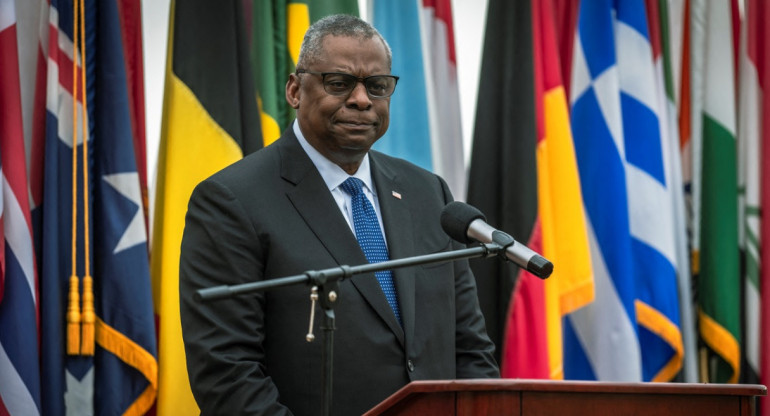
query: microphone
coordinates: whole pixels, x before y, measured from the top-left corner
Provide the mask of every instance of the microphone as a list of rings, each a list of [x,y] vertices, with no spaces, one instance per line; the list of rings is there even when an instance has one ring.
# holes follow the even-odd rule
[[[495,243],[505,247],[505,257],[530,273],[542,279],[549,277],[553,270],[553,264],[542,256],[515,240],[509,235],[488,225],[485,217],[477,208],[465,203],[454,201],[445,206],[441,214],[441,224],[444,231],[454,240],[467,244],[476,241],[484,244]]]

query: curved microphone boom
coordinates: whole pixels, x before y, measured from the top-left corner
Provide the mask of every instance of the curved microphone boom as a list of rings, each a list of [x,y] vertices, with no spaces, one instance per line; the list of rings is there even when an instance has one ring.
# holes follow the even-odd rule
[[[550,276],[553,270],[553,264],[542,256],[515,240],[509,235],[488,225],[485,217],[479,210],[472,206],[455,200],[445,206],[441,214],[441,224],[444,231],[453,239],[463,243],[479,242],[484,244],[505,242],[505,257],[539,278],[544,279]]]

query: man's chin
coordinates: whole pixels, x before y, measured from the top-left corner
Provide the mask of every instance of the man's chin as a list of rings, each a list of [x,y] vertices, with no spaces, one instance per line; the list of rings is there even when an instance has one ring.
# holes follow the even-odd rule
[[[363,143],[359,145],[355,144],[345,145],[339,147],[339,153],[343,155],[347,158],[357,158],[362,157],[370,150],[372,143],[367,145]]]
[[[372,145],[376,142],[379,137],[375,136],[372,131],[369,131],[364,134],[347,134],[338,136],[337,142],[341,150],[352,152],[367,152]]]
[[[341,142],[345,143],[354,142],[369,142],[373,143],[377,134],[377,129],[370,125],[350,125],[343,124],[336,126],[338,127],[335,132],[337,137],[339,137]]]

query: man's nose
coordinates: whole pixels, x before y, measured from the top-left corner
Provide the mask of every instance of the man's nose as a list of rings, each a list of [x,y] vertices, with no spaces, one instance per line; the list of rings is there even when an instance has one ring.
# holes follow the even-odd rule
[[[357,80],[355,85],[348,98],[348,102],[354,105],[360,109],[366,109],[371,107],[372,103],[371,99],[364,84],[363,80]]]

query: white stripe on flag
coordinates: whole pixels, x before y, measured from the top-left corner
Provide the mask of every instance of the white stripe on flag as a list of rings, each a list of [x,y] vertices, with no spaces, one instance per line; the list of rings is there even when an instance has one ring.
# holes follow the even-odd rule
[[[570,108],[572,107],[577,99],[582,96],[586,89],[591,88],[591,79],[585,57],[580,38],[576,33],[574,42],[573,63],[571,78],[570,104]]]
[[[629,221],[631,236],[643,242],[662,254],[672,265],[676,263],[676,253],[673,237],[674,223],[671,210],[673,206],[669,189],[661,185],[659,181],[652,177],[648,173],[629,163],[625,163],[626,180],[628,192]]]
[[[657,109],[657,95],[655,90],[649,87],[654,85],[654,79],[653,66],[651,65],[652,53],[649,41],[635,29],[619,21],[616,25],[616,43],[623,46],[616,46],[618,71],[622,92],[627,93],[650,109]]]
[[[39,411],[29,391],[18,373],[14,367],[2,344],[0,344],[0,396],[10,415],[27,415],[31,416],[35,415],[39,415]]]
[[[594,91],[604,119],[607,127],[611,134],[614,143],[618,152],[620,160],[626,160],[625,143],[623,133],[623,123],[621,113],[620,99],[619,90],[620,90],[618,68],[616,64],[608,68],[594,80],[593,85]]]
[[[635,323],[632,323],[627,314],[611,279],[589,218],[587,216],[586,221],[595,282],[595,301],[568,315],[597,379],[603,381],[615,381],[638,382],[642,381],[641,353],[635,330]]]
[[[706,37],[705,85],[704,112],[720,123],[734,138],[736,122],[734,95],[734,72],[732,59],[724,59],[725,55],[722,51],[732,51],[732,34],[730,6],[729,2],[711,2],[708,4],[707,23],[708,31]]]
[[[466,195],[466,173],[465,169],[458,81],[456,67],[450,59],[449,29],[444,21],[437,17],[433,7],[421,7],[421,17],[420,24],[423,58],[425,65],[425,81],[427,97],[427,106],[430,124],[431,147],[433,171],[445,179],[455,199],[464,200]]]
[[[24,275],[33,302],[37,305],[34,276],[34,262],[33,245],[30,230],[20,205],[3,172],[2,177],[3,199],[5,211],[3,219],[5,230],[5,235],[6,243],[17,259]]]
[[[704,48],[706,36],[706,10],[707,4],[706,0],[691,0],[690,17],[690,74],[691,78],[690,133],[689,149],[685,149],[684,159],[690,163],[691,201],[691,251],[700,252],[700,223],[702,152],[702,133],[704,78]]]
[[[759,312],[761,308],[761,299],[757,287],[748,280],[745,280],[744,286],[745,290],[745,302],[744,309],[746,312],[746,335],[745,345],[746,351],[746,359],[754,372],[759,373],[760,365],[760,322]]]
[[[59,138],[67,147],[72,148],[72,94],[58,83],[58,67],[54,61],[49,59],[48,73],[49,91],[47,101],[47,111],[53,114],[57,115],[57,133]],[[78,146],[82,145],[83,139],[82,128],[83,130],[82,116],[83,108],[82,101],[78,101],[77,110],[77,123],[76,142]],[[54,85],[49,83],[55,81]],[[54,81],[53,77],[57,77]]]
[[[40,28],[39,21],[42,2],[38,0],[27,0],[20,3],[16,11],[19,70],[20,86],[25,143],[27,158],[26,157],[27,174],[30,178],[31,160],[31,144],[33,124],[35,84],[37,71],[37,60],[39,56],[40,36]]]
[[[0,32],[10,27],[15,24],[15,9],[14,0],[0,0]]]

